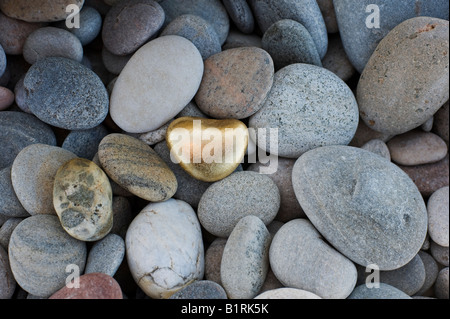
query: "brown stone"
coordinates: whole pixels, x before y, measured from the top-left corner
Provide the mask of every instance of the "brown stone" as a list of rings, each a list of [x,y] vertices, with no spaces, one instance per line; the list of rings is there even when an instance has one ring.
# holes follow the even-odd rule
[[[14,93],[10,90],[4,87],[1,87],[0,85],[0,110],[3,110],[9,107],[14,101]]]
[[[335,33],[339,32],[336,16],[335,9],[334,10],[333,0],[317,0],[317,2],[321,11],[326,25],[327,31],[329,33]]]
[[[208,280],[213,281],[221,285],[222,285],[221,280],[221,262],[223,253],[227,240],[223,238],[216,238],[207,249],[205,255],[205,278]]]
[[[373,130],[369,127],[360,119],[357,130],[352,140],[348,146],[361,147],[365,144],[371,140],[376,139],[382,140],[384,142],[388,141],[392,136],[393,135],[385,134],[381,133]]]

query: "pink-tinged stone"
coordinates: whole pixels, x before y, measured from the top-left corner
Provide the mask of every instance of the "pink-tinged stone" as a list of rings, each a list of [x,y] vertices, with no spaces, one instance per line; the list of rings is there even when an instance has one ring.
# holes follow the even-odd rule
[[[8,88],[2,87],[0,85],[0,111],[8,108],[14,101],[14,93],[10,90]]]

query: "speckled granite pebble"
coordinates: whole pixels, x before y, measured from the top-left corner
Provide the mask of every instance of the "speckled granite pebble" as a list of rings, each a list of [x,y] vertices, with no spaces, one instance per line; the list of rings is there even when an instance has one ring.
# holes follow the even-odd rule
[[[98,150],[98,146],[102,139],[109,134],[108,129],[102,124],[93,128],[85,130],[81,130],[71,131],[66,137],[63,142],[61,147],[65,149],[70,151],[75,154],[79,157],[91,160],[94,157]]]
[[[449,188],[450,187],[446,186],[434,192],[428,200],[427,206],[428,216],[428,232],[432,240],[440,246],[449,247]]]
[[[28,217],[29,213],[25,209],[20,202],[14,190],[11,179],[11,166],[5,168],[0,170],[0,214],[10,217]]]
[[[249,5],[246,0],[222,0],[223,3],[230,17],[236,27],[242,32],[248,34],[253,32],[255,25],[255,23],[252,11]]]
[[[102,239],[96,242],[91,248],[87,257],[87,261],[84,274],[93,273],[103,273],[113,277],[122,262],[125,255],[125,243],[123,239],[119,236],[114,234],[109,234]]]

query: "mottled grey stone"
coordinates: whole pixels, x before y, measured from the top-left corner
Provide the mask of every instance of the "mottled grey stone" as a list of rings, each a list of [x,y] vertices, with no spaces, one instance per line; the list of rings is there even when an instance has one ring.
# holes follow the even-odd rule
[[[428,232],[432,240],[441,246],[445,247],[449,247],[449,188],[450,187],[446,186],[434,192],[428,200],[427,206],[428,216]]]
[[[101,140],[109,133],[105,126],[101,124],[101,125],[95,127],[90,129],[84,130],[71,131],[66,137],[61,147],[70,151],[75,154],[79,157],[91,160],[94,157],[98,150],[98,146]]]
[[[410,299],[412,298],[400,290],[387,284],[381,283],[379,288],[372,287],[374,288],[369,288],[364,284],[356,287],[352,293],[347,299]]]
[[[123,56],[116,55],[110,52],[103,46],[102,51],[102,61],[106,69],[111,73],[115,75],[119,75],[122,70],[131,58],[132,54]]]
[[[222,48],[225,50],[238,47],[250,47],[252,46],[261,48],[262,46],[262,41],[261,37],[255,34],[245,34],[235,30],[230,30],[230,31],[226,40]]]
[[[102,26],[102,18],[100,13],[94,8],[90,6],[84,5],[79,13],[79,28],[74,27],[72,28],[67,28],[66,21],[62,21],[55,26],[59,27],[64,28],[76,36],[80,41],[83,46],[84,46],[92,42],[99,34],[101,30]]]
[[[209,246],[206,250],[205,255],[205,279],[218,283],[220,285],[222,285],[220,273],[221,273],[221,262],[223,253],[227,240],[228,239],[222,238],[216,238]]]
[[[326,54],[322,60],[322,66],[327,69],[334,73],[344,81],[349,81],[356,72],[356,71],[351,63],[348,58],[345,51],[340,38],[337,34],[329,38],[328,50]]]
[[[11,166],[5,168],[0,170],[0,214],[11,217],[28,217],[29,214],[24,208],[17,197],[12,184],[11,177]]]
[[[449,247],[444,247],[439,245],[433,241],[431,241],[430,252],[434,259],[440,264],[444,266],[449,266]]]
[[[420,289],[414,294],[417,296],[424,296],[425,294],[429,294],[429,290],[434,284],[438,276],[439,272],[439,268],[437,263],[433,257],[428,253],[423,251],[419,251],[418,255],[419,255],[424,265],[425,269],[425,279],[424,283]]]
[[[173,294],[169,299],[228,299],[225,290],[220,285],[215,282],[206,280],[200,280],[194,282],[191,284]]]
[[[11,235],[16,226],[24,219],[22,218],[10,217],[12,218],[7,219],[0,228],[0,246],[2,246],[7,251],[8,247]]]
[[[437,298],[440,299],[449,299],[449,267],[446,267],[440,271],[435,284],[435,293]]]
[[[9,262],[8,255],[6,250],[0,246],[0,299],[11,299],[15,291],[16,286],[16,282],[10,267]]]
[[[113,234],[108,234],[102,239],[96,242],[95,243],[90,250],[87,259],[85,270],[84,274],[93,273],[103,273],[113,277],[121,264],[124,258],[125,254],[125,243],[123,238],[117,235]]]
[[[222,0],[223,3],[231,19],[236,27],[242,32],[248,34],[252,33],[255,27],[255,23],[252,11],[246,0]]]
[[[361,148],[362,149],[369,151],[373,153],[381,156],[389,161],[391,160],[391,157],[389,149],[385,142],[379,139],[373,139],[364,144]]]
[[[131,202],[126,197],[120,196],[114,196],[113,199],[112,209],[113,211],[113,224],[112,228],[110,232],[112,234],[116,234],[124,238],[125,238],[128,227],[132,220],[134,216],[132,212]]]

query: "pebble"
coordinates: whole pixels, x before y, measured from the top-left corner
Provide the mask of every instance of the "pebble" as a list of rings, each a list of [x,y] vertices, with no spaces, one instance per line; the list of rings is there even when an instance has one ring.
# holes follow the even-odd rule
[[[165,124],[182,110],[194,97],[199,87],[203,74],[203,60],[198,50],[192,42],[180,36],[171,35],[158,38],[149,42],[137,51],[132,57],[120,74],[115,84],[111,97],[110,114],[115,123],[126,132],[135,133],[142,133],[154,130]],[[165,77],[154,76],[162,73]],[[141,92],[138,94],[129,94],[133,92]]]
[[[43,214],[50,214],[55,215],[55,210],[53,206],[53,189],[55,176],[59,167],[77,156],[71,152],[58,147],[42,144],[33,144],[23,149],[17,156],[12,164],[11,173],[11,177],[12,185],[18,199],[23,207],[30,215]]]
[[[169,299],[227,299],[227,295],[223,287],[216,283],[212,281],[204,280],[200,280],[194,282],[191,284],[173,294]]]
[[[226,41],[222,47],[224,51],[225,50],[241,47],[256,47],[261,48],[262,46],[262,38],[259,36],[255,34],[245,34],[238,31],[232,29],[229,33],[227,38]]]
[[[44,122],[53,126],[69,130],[79,130],[92,128],[102,123],[108,112],[108,95],[105,86],[97,75],[92,71],[78,62],[70,59],[58,57],[51,57],[38,61],[31,66],[24,79],[24,86],[28,93],[27,100],[27,104],[31,112]]]
[[[116,55],[124,56],[133,53],[155,34],[159,31],[163,24],[165,19],[165,14],[163,9],[156,1],[150,0],[133,0],[129,1],[122,1],[114,4],[107,14],[104,20],[102,32],[102,37],[103,43],[107,50]]]
[[[322,299],[322,298],[315,294],[305,290],[293,288],[280,288],[276,289],[270,290],[258,295],[253,299]]]
[[[292,64],[276,72],[273,86],[261,110],[250,118],[249,127],[257,130],[261,129],[269,136],[269,129],[278,129],[278,150],[270,148],[270,138],[266,136],[266,146],[254,140],[260,148],[272,154],[290,158],[297,158],[307,151],[321,146],[338,144],[347,145],[352,139],[356,131],[359,119],[357,103],[351,90],[341,79],[331,72],[323,68],[306,64]]]
[[[22,218],[10,217],[1,225],[0,230],[0,246],[2,246],[7,252],[11,235],[16,226],[24,219]]]
[[[365,150],[369,151],[382,157],[389,161],[391,161],[391,157],[390,150],[386,144],[386,143],[379,139],[373,139],[364,144],[364,145],[360,147]]]
[[[107,235],[111,230],[113,221],[112,204],[112,192],[108,177],[95,163],[86,159],[78,158],[74,158],[60,166],[54,178],[53,193],[53,205],[64,229],[74,238],[84,241],[96,241],[101,239]]]
[[[437,263],[434,259],[429,253],[422,251],[421,250],[418,254],[420,257],[424,265],[425,269],[425,279],[424,283],[420,289],[415,294],[415,296],[426,296],[429,294],[430,288],[432,288],[438,276],[439,270],[438,264]]]
[[[151,147],[138,139],[127,135],[114,133],[108,135],[100,142],[98,154],[101,165],[109,177],[119,185],[135,195],[146,200],[154,202],[163,201],[172,197],[175,193],[177,189],[177,181],[175,176],[170,169]]]
[[[79,130],[71,131],[66,137],[63,142],[61,147],[72,152],[81,158],[90,159],[94,157],[98,150],[98,146],[102,139],[109,134],[108,129],[102,124],[93,128],[85,130]]]
[[[350,1],[342,0],[334,1],[335,14],[339,27],[339,31],[343,41],[345,49],[352,63],[360,74],[363,72],[364,68],[381,40],[393,29],[402,22],[418,16],[423,16],[434,17],[449,20],[449,2],[444,0],[439,0],[431,2],[426,0],[406,0],[401,2],[385,0],[356,0]],[[366,25],[376,21],[372,14],[377,13],[368,5],[377,5],[380,10],[380,25],[370,28]]]
[[[8,250],[10,265],[15,279],[20,287],[29,293],[39,297],[48,297],[50,296],[65,285],[67,276],[66,268],[69,264],[79,268],[81,274],[84,269],[86,260],[87,252],[86,244],[72,237],[64,231],[57,217],[50,215],[36,215],[24,219],[14,230],[11,236]]]
[[[209,246],[206,250],[205,255],[205,279],[211,281],[215,282],[220,285],[222,285],[221,278],[221,263],[224,249],[228,239],[222,238],[216,238]]]
[[[430,247],[430,252],[434,259],[441,265],[449,267],[449,247],[444,247],[437,244],[433,241],[432,240]]]
[[[431,117],[424,123],[422,125],[420,128],[425,132],[431,132],[432,129],[434,124],[434,118],[433,116]]]
[[[288,19],[283,19],[272,24],[263,35],[262,42],[262,48],[270,54],[274,61],[275,68],[278,70],[288,65],[296,63],[301,63],[310,64],[322,67],[321,57],[320,57],[313,39],[308,31],[301,23]]]
[[[212,234],[218,237],[228,237],[240,219],[246,216],[251,215],[259,217],[266,226],[275,218],[280,206],[280,194],[277,186],[268,176],[262,175],[255,172],[245,171],[241,172],[236,172],[221,180],[211,185],[203,194],[199,203],[197,212],[200,222],[205,229]]]
[[[74,289],[72,288],[64,287],[59,290],[50,296],[49,299],[119,299],[123,299],[121,288],[116,280],[107,274],[99,273],[88,273],[90,274],[85,274],[79,277],[79,288]]]
[[[11,299],[15,291],[16,287],[16,282],[15,280],[9,264],[8,254],[4,248],[0,246],[0,299]]]
[[[322,60],[322,66],[335,74],[345,82],[349,81],[356,72],[355,68],[353,66],[349,60],[342,44],[342,42],[339,35],[329,37],[328,49],[326,54]]]
[[[401,134],[420,126],[434,114],[449,99],[448,84],[449,73],[448,66],[448,59],[443,57],[449,53],[448,33],[449,29],[449,22],[445,20],[427,17],[418,17],[406,21],[395,27],[380,43],[364,69],[357,87],[357,98],[361,116],[365,123],[370,127],[379,132],[395,135]],[[398,90],[397,83],[402,82],[402,90]]]
[[[349,144],[349,146],[360,147],[361,147],[368,142],[373,139],[377,139],[381,140],[386,143],[387,141],[393,137],[392,135],[380,133],[380,132],[375,131],[369,127],[361,120],[359,120],[358,126],[355,134],[352,140]]]
[[[132,54],[123,56],[116,55],[107,50],[104,46],[102,49],[102,61],[106,69],[111,73],[117,75],[119,75],[132,56]]]
[[[106,274],[113,277],[121,264],[124,258],[125,254],[125,244],[124,239],[117,235],[113,234],[108,234],[102,239],[94,243],[92,247],[89,252],[85,269],[85,274],[92,273],[101,273]]]
[[[229,299],[250,299],[255,297],[260,290],[265,280],[269,266],[269,249],[271,237],[263,221],[255,216],[250,215],[240,219],[229,236],[223,252],[221,264],[221,281]]]
[[[6,109],[12,105],[15,99],[14,93],[12,91],[7,88],[0,86],[0,111],[2,111]]]
[[[393,299],[412,299],[411,297],[400,290],[394,287],[384,283],[380,283],[378,288],[368,288],[366,284],[363,284],[356,287],[351,294],[347,299],[386,299],[384,300]]]
[[[339,29],[336,17],[335,8],[334,10],[333,0],[317,0],[317,2],[321,11],[326,25],[327,31],[329,34],[338,33]]]
[[[449,299],[449,267],[446,267],[440,271],[437,279],[435,285],[435,293],[437,298],[440,299]]]
[[[24,87],[24,81],[25,75],[23,75],[17,82],[14,88],[15,102],[16,104],[23,112],[32,114],[27,104],[27,93]]]
[[[187,14],[177,17],[168,24],[161,33],[160,36],[173,35],[181,36],[189,40],[194,44],[201,54],[203,61],[209,57],[222,51],[221,45],[217,34],[212,25],[207,21],[197,15]]]
[[[449,103],[448,101],[435,113],[434,118],[433,128],[432,131],[438,135],[445,141],[446,141],[447,145],[449,144]]]
[[[275,275],[284,286],[294,288],[305,290],[315,294],[325,299],[343,299],[350,295],[355,286],[357,278],[357,273],[355,265],[349,260],[323,241],[320,234],[308,220],[304,219],[295,219],[283,225],[273,238],[269,251],[270,265]],[[310,258],[313,254],[314,258]]]
[[[306,215],[319,232],[329,241],[331,245],[354,262],[363,266],[375,264],[382,270],[394,270],[407,264],[419,251],[427,233],[427,216],[425,203],[417,188],[408,176],[395,165],[368,151],[348,146],[330,146],[315,149],[301,156],[294,166],[292,178],[295,193]]]
[[[227,11],[230,18],[238,30],[246,34],[249,34],[253,32],[255,27],[255,23],[252,11],[249,5],[246,0],[222,0],[223,3]]]
[[[269,265],[269,269],[265,280],[258,294],[261,294],[267,291],[285,287],[281,283],[276,277]],[[272,232],[269,228],[270,224],[268,227],[269,232]],[[272,238],[273,238],[273,234],[271,233]]]
[[[126,237],[126,251],[128,263],[132,276],[141,289],[150,297],[156,299],[166,299],[195,280],[200,280],[204,275],[204,250],[200,226],[195,212],[189,204],[179,200],[171,199],[161,203],[150,203],[137,215],[130,225]]]
[[[0,214],[10,217],[28,217],[29,214],[22,205],[17,197],[12,184],[11,175],[11,166],[4,168],[0,170]]]
[[[125,197],[121,196],[114,196],[113,199],[112,209],[113,211],[113,225],[110,234],[116,234],[125,239],[127,229],[129,225],[133,219],[134,215],[132,212],[131,202]]]
[[[427,206],[428,216],[428,232],[432,240],[440,246],[449,247],[449,188],[450,187],[446,186],[434,192],[428,200]]]
[[[421,131],[422,130],[413,130],[406,133],[393,137],[387,144],[393,161],[398,164],[407,166],[411,166],[438,162],[447,156],[448,149],[445,141],[435,134]]]
[[[67,28],[65,20],[57,24],[57,26],[69,31],[77,37],[83,46],[84,46],[90,43],[100,34],[102,26],[102,17],[100,13],[94,8],[90,6],[84,5],[79,14],[79,27]]]

